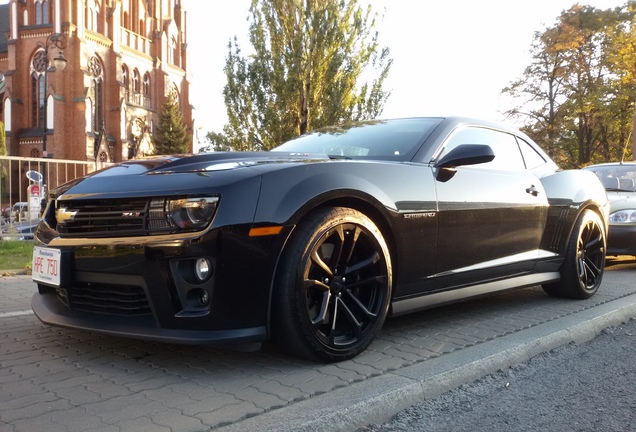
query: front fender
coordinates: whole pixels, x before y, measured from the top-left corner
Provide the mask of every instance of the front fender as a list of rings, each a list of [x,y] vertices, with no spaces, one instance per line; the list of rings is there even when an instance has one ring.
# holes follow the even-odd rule
[[[294,217],[326,200],[353,198],[362,199],[386,215],[393,213],[436,210],[435,190],[429,168],[419,167],[397,164],[380,164],[341,162],[307,166],[267,173],[263,177],[261,192],[256,212],[255,223],[267,222],[281,224],[295,223]],[[348,164],[345,169],[341,164]]]

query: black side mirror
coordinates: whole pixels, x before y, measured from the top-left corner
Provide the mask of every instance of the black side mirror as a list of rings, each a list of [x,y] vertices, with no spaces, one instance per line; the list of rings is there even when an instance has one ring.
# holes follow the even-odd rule
[[[464,144],[458,146],[442,157],[435,165],[436,168],[453,168],[459,166],[480,164],[492,161],[495,157],[494,153],[490,146],[486,145],[470,144]]]

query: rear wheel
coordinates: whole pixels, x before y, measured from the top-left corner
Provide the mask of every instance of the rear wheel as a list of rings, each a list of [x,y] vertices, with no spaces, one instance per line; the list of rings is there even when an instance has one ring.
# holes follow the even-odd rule
[[[387,314],[391,293],[392,269],[387,245],[377,226],[367,217],[356,210],[345,208],[326,208],[313,213],[298,225],[284,251],[277,277],[272,320],[274,341],[285,351],[305,358],[326,361],[340,361],[354,357],[367,348],[380,330]]]
[[[543,289],[550,295],[560,297],[582,299],[588,298],[595,294],[601,283],[604,271],[606,251],[606,235],[604,225],[598,215],[590,210],[585,210],[579,217],[574,227],[567,249],[564,261],[560,269],[561,277],[560,282],[544,285]]]

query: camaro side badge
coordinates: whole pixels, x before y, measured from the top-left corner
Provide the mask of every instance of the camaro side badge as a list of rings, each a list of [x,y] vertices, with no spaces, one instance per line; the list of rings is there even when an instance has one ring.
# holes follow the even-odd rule
[[[62,224],[67,221],[73,221],[78,211],[76,210],[70,210],[64,207],[58,209],[56,213],[56,217],[57,223]]]
[[[409,219],[426,218],[430,218],[435,217],[436,213],[437,212],[427,212],[423,213],[408,213],[404,214],[404,218]]]

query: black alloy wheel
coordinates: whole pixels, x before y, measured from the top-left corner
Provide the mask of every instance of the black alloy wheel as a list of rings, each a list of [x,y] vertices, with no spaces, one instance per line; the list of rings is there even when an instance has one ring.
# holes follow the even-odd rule
[[[559,297],[586,299],[594,295],[600,286],[604,272],[606,253],[606,234],[604,225],[598,214],[590,210],[585,210],[579,217],[574,227],[567,249],[564,262],[561,268],[561,281],[557,283],[547,284],[542,287],[548,294]]]
[[[367,348],[380,330],[387,314],[391,293],[392,270],[387,245],[379,230],[371,220],[360,212],[346,208],[329,208],[318,211],[307,218],[297,227],[285,250],[277,280],[277,291],[273,317],[274,329],[273,338],[284,350],[302,357],[324,361],[340,361],[354,357]]]

